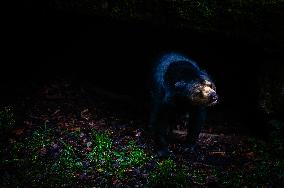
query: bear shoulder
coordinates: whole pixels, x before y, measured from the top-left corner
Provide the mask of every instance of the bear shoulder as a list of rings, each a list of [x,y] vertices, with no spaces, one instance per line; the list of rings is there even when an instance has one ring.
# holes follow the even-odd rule
[[[193,77],[198,75],[200,70],[197,64],[197,63],[185,56],[177,53],[172,52],[164,55],[160,58],[159,62],[155,68],[154,73],[154,80],[158,87],[165,87],[173,82],[182,78],[187,79],[186,81],[190,80],[188,79],[193,79]]]

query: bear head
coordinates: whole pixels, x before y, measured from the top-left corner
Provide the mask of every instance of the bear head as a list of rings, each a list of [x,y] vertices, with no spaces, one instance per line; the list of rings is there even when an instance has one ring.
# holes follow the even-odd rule
[[[201,80],[196,81],[189,87],[188,88],[189,97],[191,102],[192,103],[196,105],[205,106],[212,106],[218,103],[218,96],[216,92],[216,88],[214,83],[212,81],[204,79],[205,80],[201,79]]]

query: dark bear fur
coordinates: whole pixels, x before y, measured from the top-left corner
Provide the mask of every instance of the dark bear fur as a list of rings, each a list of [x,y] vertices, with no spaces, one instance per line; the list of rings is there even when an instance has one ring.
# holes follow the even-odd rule
[[[167,155],[169,154],[167,137],[167,130],[172,128],[171,124],[174,123],[177,114],[183,113],[188,115],[189,113],[187,132],[188,130],[187,139],[187,143],[190,148],[194,147],[198,137],[202,126],[205,120],[206,114],[206,107],[211,106],[217,103],[217,97],[215,85],[206,72],[200,69],[196,63],[185,56],[175,53],[170,53],[161,57],[153,72],[152,104],[150,123],[150,127],[155,136],[156,141],[158,145],[160,155]]]

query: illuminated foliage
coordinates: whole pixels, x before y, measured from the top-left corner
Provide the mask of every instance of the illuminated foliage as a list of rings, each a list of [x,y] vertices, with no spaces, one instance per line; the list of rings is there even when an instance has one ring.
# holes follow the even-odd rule
[[[182,168],[180,167],[178,168],[173,160],[169,159],[159,162],[157,167],[150,175],[148,185],[151,186],[158,187],[156,186],[169,187],[184,187],[188,181],[187,178],[188,177],[186,172],[188,171],[187,168],[183,167]]]
[[[96,166],[96,170],[99,172],[104,172],[109,173],[107,172],[112,171],[112,142],[110,138],[104,133],[96,133],[96,131],[92,131],[91,138],[92,136],[92,141],[94,142],[94,146],[91,152],[87,154],[87,157],[90,161],[92,163]]]

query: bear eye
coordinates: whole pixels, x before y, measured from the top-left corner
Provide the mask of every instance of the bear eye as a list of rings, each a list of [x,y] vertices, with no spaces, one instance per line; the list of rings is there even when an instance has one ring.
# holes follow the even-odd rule
[[[203,96],[203,95],[202,91],[200,91],[196,94],[199,96]]]

